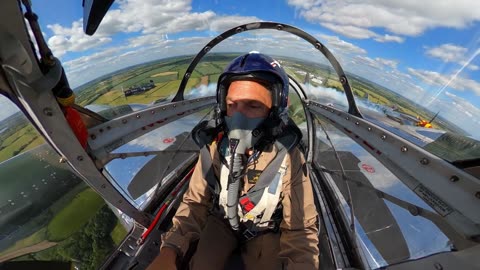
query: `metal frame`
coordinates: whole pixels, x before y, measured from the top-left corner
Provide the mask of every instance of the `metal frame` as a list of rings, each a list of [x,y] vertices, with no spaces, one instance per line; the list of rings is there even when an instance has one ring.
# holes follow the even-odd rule
[[[68,163],[79,176],[110,203],[124,213],[131,217],[144,226],[149,224],[151,220],[151,216],[141,212],[133,205],[121,195],[96,167],[93,161],[80,144],[65,119],[64,115],[55,98],[50,90],[55,84],[57,79],[61,73],[61,66],[59,62],[58,64],[41,78],[35,82],[29,83],[25,77],[9,66],[2,65],[5,72],[13,93],[19,98],[18,101],[25,112],[27,112],[36,127],[52,146]]]
[[[365,120],[332,107],[309,100],[304,101],[312,113],[319,115],[329,120],[331,124],[339,129],[355,141],[376,158],[408,187],[435,210],[441,217],[464,237],[468,239],[476,240],[480,234],[480,206],[480,199],[477,195],[480,189],[480,180],[457,168],[447,162],[392,133]]]
[[[297,36],[303,39],[311,44],[325,56],[335,70],[344,89],[349,106],[348,112],[361,118],[362,116],[358,109],[348,80],[341,66],[331,52],[319,41],[314,37],[300,29],[289,25],[275,22],[253,22],[232,28],[224,32],[213,39],[205,46],[200,51],[195,57],[187,69],[182,80],[176,95],[172,101],[180,101],[184,100],[184,91],[190,77],[196,66],[204,55],[208,53],[211,49],[224,40],[234,35],[247,31],[262,29],[270,29],[287,32]]]
[[[215,104],[215,97],[210,97],[198,98],[154,106],[138,111],[130,113],[121,117],[109,121],[96,126],[88,130],[89,136],[88,143],[92,151],[93,156],[101,163],[97,162],[97,166],[101,167],[112,159],[110,152],[128,142],[167,124],[174,121],[199,111]]]

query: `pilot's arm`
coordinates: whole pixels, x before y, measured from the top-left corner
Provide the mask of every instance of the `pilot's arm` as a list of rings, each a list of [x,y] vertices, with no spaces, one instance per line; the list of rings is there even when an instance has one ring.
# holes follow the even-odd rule
[[[182,258],[188,249],[191,242],[199,238],[200,234],[204,227],[207,219],[207,213],[211,206],[211,194],[206,182],[203,178],[200,159],[196,165],[190,181],[189,186],[183,197],[183,199],[173,219],[173,224],[170,230],[162,236],[162,243],[159,256],[154,260],[149,269],[162,269],[174,264],[177,258]]]
[[[319,265],[318,235],[317,220],[317,213],[314,201],[312,186],[305,168],[305,161],[299,150],[296,148],[290,151],[290,161],[283,185],[283,197],[282,201],[283,207],[283,220],[280,225],[281,232],[279,257],[284,263],[287,269],[318,269]]]

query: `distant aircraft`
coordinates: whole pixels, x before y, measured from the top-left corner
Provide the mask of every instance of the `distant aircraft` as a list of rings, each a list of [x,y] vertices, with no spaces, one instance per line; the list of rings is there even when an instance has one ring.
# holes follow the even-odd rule
[[[191,128],[216,106],[216,96],[185,98],[185,88],[197,65],[212,48],[227,39],[242,32],[269,29],[286,32],[304,40],[326,58],[338,76],[338,84],[343,87],[348,107],[345,111],[333,104],[310,99],[302,85],[291,76],[290,89],[298,95],[304,113],[303,138],[301,147],[307,161],[319,216],[321,269],[368,268],[377,264],[373,259],[380,258],[383,269],[466,268],[476,268],[479,264],[480,216],[478,194],[480,187],[478,164],[465,160],[448,161],[432,154],[428,147],[443,149],[447,140],[455,150],[461,145],[466,150],[480,147],[480,142],[462,136],[431,130],[427,141],[417,142],[421,129],[398,128],[390,123],[401,117],[367,109],[359,109],[345,72],[328,48],[313,36],[296,27],[274,22],[256,22],[237,26],[212,39],[191,61],[173,98],[146,106],[129,104],[96,111],[76,105],[60,60],[52,56],[34,16],[26,16],[36,38],[30,40],[21,6],[32,15],[29,1],[8,0],[3,2],[0,11],[0,92],[17,105],[48,143],[0,164],[1,174],[5,169],[10,178],[0,182],[0,190],[5,190],[8,184],[10,199],[0,205],[1,251],[8,251],[20,242],[24,244],[46,235],[52,239],[62,234],[66,227],[53,227],[51,220],[58,219],[67,214],[53,207],[48,220],[40,213],[49,200],[57,202],[64,191],[62,183],[84,181],[103,198],[129,231],[128,235],[103,263],[102,269],[144,269],[159,252],[160,234],[171,226],[171,220],[186,188],[199,152],[189,133],[180,132],[180,128],[161,129],[170,123]],[[84,29],[89,34],[93,34],[113,1],[84,0]],[[420,240],[409,238],[408,232],[420,229],[423,234],[436,236],[424,242],[445,240],[445,244],[431,256],[422,256],[411,247]],[[24,255],[57,245],[61,246],[64,255],[75,244],[45,240],[15,252]],[[36,183],[45,174],[53,188],[35,193]],[[76,237],[91,236],[102,226],[92,225],[91,229],[77,233]],[[40,263],[33,258],[28,267],[37,268]],[[16,262],[6,261],[0,267],[12,267]],[[34,51],[30,41],[39,47],[39,57]],[[41,233],[30,234],[38,227],[44,228]],[[190,259],[187,255],[181,263],[184,267]],[[49,168],[39,155],[49,160]],[[8,260],[15,258],[15,253],[10,252]],[[27,199],[22,192],[34,194]],[[424,127],[431,125],[437,114]],[[87,214],[79,206],[78,213]],[[101,250],[96,247],[93,252],[100,254]],[[311,80],[308,72],[304,82]],[[52,237],[52,230],[59,233]]]

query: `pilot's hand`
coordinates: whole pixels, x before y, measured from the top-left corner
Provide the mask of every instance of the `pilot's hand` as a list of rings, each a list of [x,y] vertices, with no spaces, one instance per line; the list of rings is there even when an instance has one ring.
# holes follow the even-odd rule
[[[160,251],[159,257],[158,255],[146,270],[175,270],[177,269],[176,264],[176,259],[177,255],[175,250],[171,248],[167,247],[163,247]]]

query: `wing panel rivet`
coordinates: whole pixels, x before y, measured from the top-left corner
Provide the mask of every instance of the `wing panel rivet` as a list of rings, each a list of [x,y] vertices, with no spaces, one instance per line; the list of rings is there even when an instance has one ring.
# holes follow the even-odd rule
[[[122,122],[124,124],[126,124],[128,122],[127,119],[123,119]]]
[[[43,113],[48,116],[52,116],[53,114],[52,109],[48,107],[47,107],[43,109]]]
[[[357,122],[354,123],[357,125],[361,124],[357,121]]]
[[[368,127],[367,130],[370,131],[373,129],[370,127]]]
[[[424,165],[428,165],[429,164],[429,160],[426,158],[422,158],[420,161],[421,164]]]
[[[387,136],[384,134],[382,134],[381,137],[382,140],[386,140]]]
[[[459,177],[455,175],[451,176],[450,180],[451,182],[455,182],[459,181]]]
[[[155,111],[153,110],[151,110],[151,114],[155,114]]]
[[[135,117],[138,119],[141,118],[141,117],[138,113]]]
[[[344,118],[347,120],[351,119],[347,116],[347,117]]]
[[[79,161],[83,161],[84,157],[83,159],[83,156],[78,156],[77,159]]]
[[[402,146],[401,148],[401,152],[407,152],[408,150],[409,149],[405,146]]]

